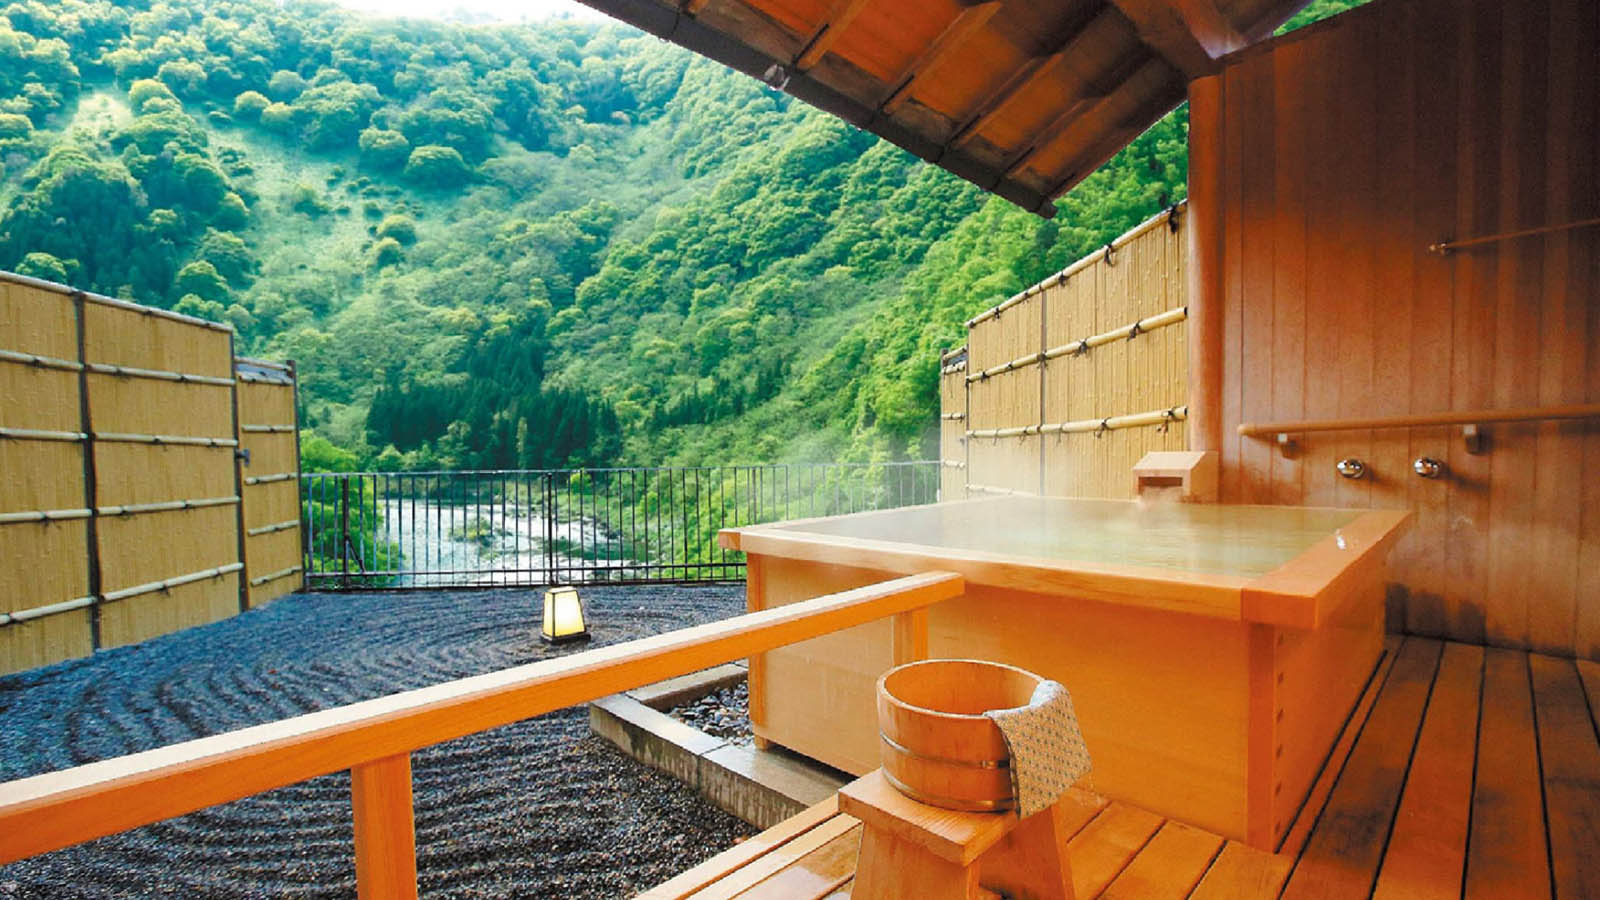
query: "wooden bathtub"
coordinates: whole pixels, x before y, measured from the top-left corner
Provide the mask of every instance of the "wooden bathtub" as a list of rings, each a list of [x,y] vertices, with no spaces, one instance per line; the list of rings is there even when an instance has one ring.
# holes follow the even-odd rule
[[[748,554],[748,607],[759,610],[908,573],[935,570],[957,571],[967,579],[966,596],[934,606],[927,614],[927,655],[986,659],[1017,665],[1069,686],[1095,763],[1088,788],[1265,849],[1277,845],[1381,655],[1385,556],[1408,512],[1006,497],[725,530],[722,545]],[[856,775],[875,769],[879,759],[873,683],[892,664],[892,623],[881,621],[773,651],[750,661],[750,707],[756,735]]]

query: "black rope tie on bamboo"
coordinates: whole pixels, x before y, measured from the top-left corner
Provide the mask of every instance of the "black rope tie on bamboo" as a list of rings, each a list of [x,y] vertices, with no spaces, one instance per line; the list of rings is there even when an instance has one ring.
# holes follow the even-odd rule
[[[1113,267],[1116,265],[1115,256],[1116,247],[1111,243],[1105,245],[1103,252],[1103,263],[1109,267]]]
[[[1167,409],[1163,413],[1163,420],[1155,430],[1159,433],[1165,433],[1169,432],[1171,424],[1177,419],[1176,412],[1176,407]]]
[[[1111,430],[1109,424],[1109,416],[1101,420],[1098,427],[1094,433],[1095,438],[1098,439]]]
[[[1141,322],[1136,321],[1131,327],[1127,336],[1127,339],[1131,341],[1144,332]]]
[[[1174,204],[1167,209],[1167,224],[1171,233],[1176,234],[1180,229],[1180,217],[1178,205]]]
[[[1087,338],[1082,338],[1077,344],[1071,352],[1071,356],[1078,357],[1086,355],[1091,348]]]

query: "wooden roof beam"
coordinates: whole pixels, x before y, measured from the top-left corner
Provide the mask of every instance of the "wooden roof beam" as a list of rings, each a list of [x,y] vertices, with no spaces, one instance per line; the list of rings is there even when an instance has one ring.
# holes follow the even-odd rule
[[[797,71],[806,71],[813,67],[825,56],[854,20],[867,6],[871,0],[835,0],[824,19],[813,32],[794,61],[793,66]]]
[[[1247,45],[1249,41],[1219,10],[1214,0],[1110,0],[1111,4],[1132,22],[1142,42],[1148,46],[1191,80],[1214,73],[1218,69],[1217,58]]]
[[[697,15],[709,4],[709,0],[684,0],[680,8],[685,13],[692,16]]]
[[[1061,139],[1072,148],[1069,167],[1044,194],[1054,200],[1115,155],[1159,118],[1183,101],[1184,93],[1169,65],[1159,59],[1152,59],[1133,73],[1112,93],[1076,119]],[[1163,84],[1171,84],[1171,92],[1162,91]]]
[[[987,0],[965,8],[921,54],[888,82],[893,89],[880,105],[880,113],[891,115],[910,97],[920,83],[944,61],[987,23],[1002,7],[1002,0]]]
[[[1014,99],[1025,94],[1034,86],[1055,74],[1070,57],[1095,43],[1107,28],[1126,28],[1118,23],[1119,16],[1107,10],[1102,12],[1069,38],[1054,52],[1038,58],[1021,68],[976,106],[973,112],[954,130],[946,145],[953,147],[963,144],[1001,114]]]

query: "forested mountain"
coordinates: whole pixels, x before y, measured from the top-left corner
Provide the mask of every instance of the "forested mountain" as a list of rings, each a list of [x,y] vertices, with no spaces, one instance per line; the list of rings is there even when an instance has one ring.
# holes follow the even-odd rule
[[[322,3],[257,0],[28,0],[0,8],[0,267],[234,324],[242,352],[299,361],[306,414],[313,463],[405,468],[924,457],[935,447],[937,350],[960,342],[964,318],[1079,256],[1184,195],[1184,110],[1167,117],[1063,200],[1056,220],[1040,220],[829,116],[691,54],[622,27],[559,20],[524,26],[462,26],[365,18]],[[1351,0],[1317,0],[1293,25],[1354,4]]]

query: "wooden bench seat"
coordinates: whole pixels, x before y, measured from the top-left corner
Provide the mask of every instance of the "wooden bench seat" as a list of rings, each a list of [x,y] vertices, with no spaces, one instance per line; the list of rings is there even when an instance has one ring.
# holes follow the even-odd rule
[[[1276,853],[1266,853],[1140,809],[1074,789],[1063,802],[1074,890],[1079,898],[1425,897],[1600,897],[1600,664],[1426,639],[1394,637],[1305,805]],[[831,799],[640,895],[648,900],[781,898],[809,900],[849,897],[862,828]]]

